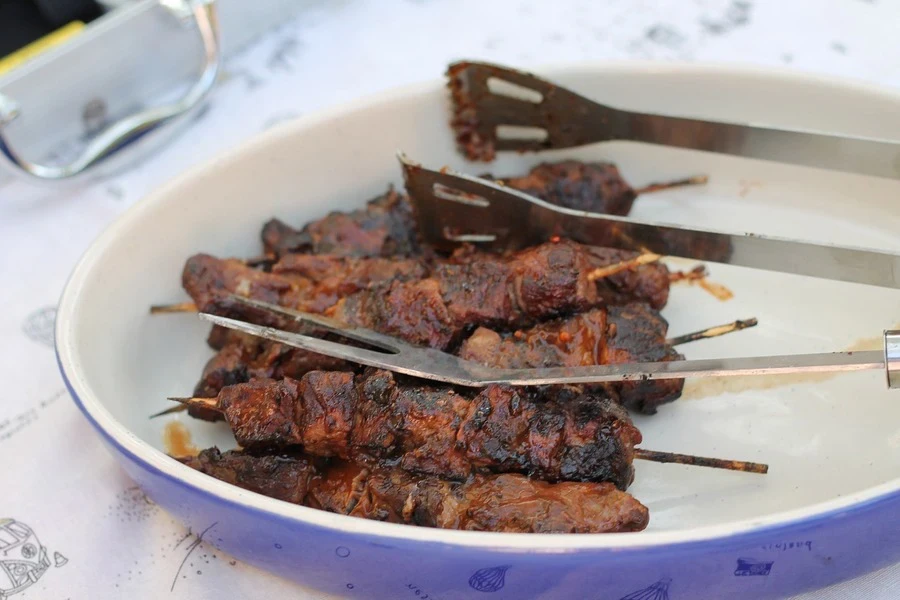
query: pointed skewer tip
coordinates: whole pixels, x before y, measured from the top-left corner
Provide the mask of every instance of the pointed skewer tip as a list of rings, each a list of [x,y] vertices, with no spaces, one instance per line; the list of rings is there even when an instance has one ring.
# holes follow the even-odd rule
[[[178,402],[182,407],[199,406],[215,410],[220,410],[218,406],[218,402],[216,398],[190,397],[168,397],[168,401]]]
[[[634,190],[635,194],[640,195],[670,189],[688,186],[700,185],[704,185],[708,183],[709,179],[709,175],[699,175],[676,180],[662,182],[652,183]]]
[[[181,412],[187,409],[187,404],[179,404],[179,405],[172,407],[166,409],[154,414],[150,415],[149,419],[153,419],[170,414]]]

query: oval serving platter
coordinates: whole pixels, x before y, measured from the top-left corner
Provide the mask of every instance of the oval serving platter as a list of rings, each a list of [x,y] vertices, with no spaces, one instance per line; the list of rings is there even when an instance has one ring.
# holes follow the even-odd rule
[[[578,535],[504,534],[438,530],[368,521],[279,502],[204,476],[165,455],[162,421],[146,418],[189,390],[210,354],[204,340],[209,327],[191,314],[149,316],[148,305],[184,299],[179,280],[185,259],[196,252],[245,257],[259,252],[259,227],[272,216],[299,225],[333,210],[353,209],[402,180],[395,153],[399,148],[423,163],[500,176],[522,173],[538,162],[570,158],[613,161],[634,187],[669,178],[708,173],[710,184],[640,196],[633,217],[900,251],[900,182],[638,144],[613,143],[539,154],[502,156],[490,165],[466,163],[454,149],[443,79],[356,102],[282,125],[172,181],[135,205],[96,240],[73,272],[60,304],[56,336],[59,365],[76,402],[128,473],[152,499],[226,553],[274,573],[338,596],[374,598],[536,598],[621,599],[646,596],[676,600],[780,598],[840,581],[900,560],[900,397],[887,390],[882,372],[687,381],[683,397],[652,416],[634,417],[648,448],[769,463],[769,474],[758,475],[640,462],[630,492],[650,508],[650,526],[641,533]],[[774,71],[718,66],[603,63],[540,69],[536,73],[591,98],[636,110],[900,139],[900,94],[859,84]],[[734,293],[724,302],[698,286],[674,285],[664,314],[674,334],[740,318],[758,317],[757,328],[683,347],[688,358],[876,348],[882,331],[900,323],[900,291],[847,284],[710,264],[710,279]],[[183,419],[198,447],[235,445],[225,426]],[[674,270],[693,266],[688,261],[669,261]]]

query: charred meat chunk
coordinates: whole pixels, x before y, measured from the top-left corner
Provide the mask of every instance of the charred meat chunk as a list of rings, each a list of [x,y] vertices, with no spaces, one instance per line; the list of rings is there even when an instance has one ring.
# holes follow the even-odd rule
[[[298,230],[277,219],[273,219],[266,223],[262,231],[262,241],[267,254],[276,257],[291,253],[329,254],[344,256],[412,256],[420,253],[421,247],[418,240],[411,206],[406,197],[392,188],[384,194],[369,201],[364,208],[350,212],[333,212],[318,220],[310,223]]]
[[[503,179],[505,185],[523,192],[555,205],[578,210],[623,216],[628,215],[637,196],[636,192],[622,177],[616,165],[605,162],[584,162],[572,160],[551,163],[545,162],[533,167],[526,176]]]
[[[280,449],[301,447],[310,454],[365,462],[394,461],[408,471],[460,480],[477,473],[522,473],[547,481],[607,481],[624,490],[633,481],[633,449],[642,439],[624,409],[600,393],[578,394],[560,401],[552,398],[535,398],[525,391],[495,385],[476,391],[460,391],[413,382],[399,381],[390,372],[370,370],[360,375],[344,372],[310,372],[299,379],[257,380],[224,388],[215,399],[203,403],[222,412],[240,446],[249,449]]]
[[[356,517],[436,528],[517,533],[597,533],[641,531],[648,525],[648,509],[631,496],[608,483],[563,482],[554,484],[533,480],[518,474],[476,475],[460,483],[432,476],[419,477],[399,468],[385,465],[365,466],[341,460],[324,461],[301,453],[257,455],[239,451],[222,452],[213,448],[181,461],[198,471],[236,486],[280,500]]]
[[[595,309],[569,317],[546,322],[529,329],[519,330],[512,333],[500,333],[483,327],[476,330],[460,347],[459,357],[495,368],[577,367],[594,365],[681,360],[682,356],[666,342],[668,324],[660,314],[644,304],[629,305]],[[626,407],[649,414],[654,413],[659,405],[679,398],[683,388],[683,379],[616,382],[605,386],[613,390]]]

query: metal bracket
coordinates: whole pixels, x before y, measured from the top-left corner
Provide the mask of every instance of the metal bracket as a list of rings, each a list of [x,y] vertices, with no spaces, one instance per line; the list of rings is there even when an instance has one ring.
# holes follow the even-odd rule
[[[12,99],[0,93],[0,167],[41,180],[61,180],[76,177],[100,162],[106,160],[141,139],[142,145],[149,146],[149,141],[143,141],[184,120],[198,108],[208,96],[216,81],[221,63],[218,25],[215,4],[215,0],[191,0],[190,5],[194,21],[202,39],[204,51],[204,67],[198,79],[188,92],[178,101],[162,106],[150,108],[124,118],[109,126],[89,143],[87,147],[76,159],[62,166],[45,165],[30,161],[22,156],[13,147],[4,129],[22,110]]]
[[[884,337],[885,366],[888,386],[891,389],[900,389],[900,330],[890,330],[885,332]]]
[[[178,20],[186,27],[191,26],[193,22],[193,14],[191,5],[189,0],[159,0],[160,5],[170,11],[174,17]]]

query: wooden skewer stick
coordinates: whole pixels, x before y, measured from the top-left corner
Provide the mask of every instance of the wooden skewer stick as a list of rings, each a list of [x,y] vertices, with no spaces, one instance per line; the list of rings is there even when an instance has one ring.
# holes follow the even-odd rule
[[[756,326],[759,321],[755,318],[743,320],[739,320],[726,324],[716,326],[670,338],[666,340],[666,344],[674,346],[679,345],[698,340],[716,337]]]
[[[758,322],[756,318],[750,318],[712,327],[667,339],[666,343],[673,346],[703,339],[716,337],[756,326]],[[589,278],[599,271],[614,269],[614,272],[606,272],[594,277],[593,280],[611,275],[626,269],[638,266],[637,261],[641,260],[640,264],[646,264],[654,261],[653,257],[660,258],[656,255],[649,256],[645,254],[633,259],[598,269],[590,274]],[[198,312],[196,304],[189,302],[151,306],[150,314],[159,314],[193,312]]]
[[[767,473],[768,465],[743,461],[712,458],[666,452],[662,452],[635,448],[634,455],[637,459],[663,463],[673,463],[755,473]],[[169,401],[179,402],[179,408],[187,406],[201,406],[205,408],[221,411],[216,398],[176,397],[169,397]]]
[[[640,448],[634,448],[634,457],[638,459],[662,463],[671,463],[722,469],[745,472],[763,474],[768,473],[768,465],[759,463],[704,457],[667,452],[652,451]]]
[[[199,406],[210,409],[221,411],[219,407],[217,398],[184,397],[168,397],[167,399],[174,402],[177,402],[186,407],[191,406]]]
[[[149,417],[151,419],[170,414],[181,412],[186,410],[191,406],[199,406],[221,412],[218,406],[216,398],[175,397],[169,397],[168,400],[180,403],[179,404],[154,414]]]
[[[652,183],[641,188],[635,189],[635,193],[639,195],[649,193],[686,186],[697,185],[702,185],[708,183],[709,177],[705,175],[701,175],[667,182]]]
[[[169,414],[173,414],[187,410],[188,406],[187,404],[179,404],[174,406],[154,414],[149,417],[151,419],[155,418]]]
[[[634,258],[623,261],[595,269],[586,275],[589,281],[593,281],[614,275],[623,271],[636,268],[643,265],[655,262],[661,259],[661,255],[648,252],[640,255]]]
[[[178,303],[161,305],[154,305],[150,307],[150,314],[182,313],[185,312],[198,312],[198,309],[195,303],[191,302]]]

